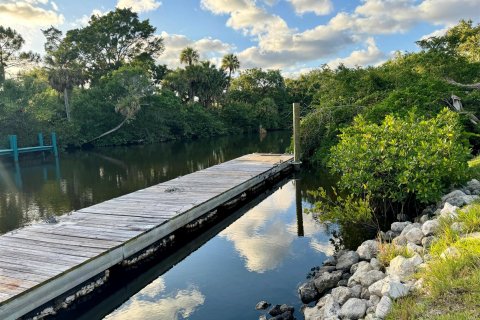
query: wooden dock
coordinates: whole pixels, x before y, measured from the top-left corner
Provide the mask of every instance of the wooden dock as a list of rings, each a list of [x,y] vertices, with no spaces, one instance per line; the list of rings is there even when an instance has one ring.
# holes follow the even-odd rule
[[[57,223],[44,223],[32,225],[0,236],[0,319],[15,319],[22,316],[62,295],[124,260],[138,253],[172,233],[282,171],[289,169],[292,165],[293,157],[289,155],[269,154],[251,154],[156,185],[59,217]]]

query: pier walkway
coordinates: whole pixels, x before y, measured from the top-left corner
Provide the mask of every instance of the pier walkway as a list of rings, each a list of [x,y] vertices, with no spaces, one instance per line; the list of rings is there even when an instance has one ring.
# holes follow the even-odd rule
[[[6,233],[0,236],[0,319],[16,319],[61,296],[126,259],[139,253],[174,232],[240,195],[282,171],[289,169],[292,165],[293,157],[289,155],[271,154],[251,154],[116,198],[58,217],[56,223],[39,223]]]

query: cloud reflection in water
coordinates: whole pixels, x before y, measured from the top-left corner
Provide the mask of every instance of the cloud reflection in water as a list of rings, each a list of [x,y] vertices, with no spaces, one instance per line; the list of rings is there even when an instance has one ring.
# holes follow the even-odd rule
[[[175,320],[187,318],[200,306],[204,304],[205,300],[205,296],[195,287],[184,289],[168,295],[162,295],[166,288],[164,280],[161,276],[143,289],[115,311],[106,317],[107,320],[125,320],[156,319]]]

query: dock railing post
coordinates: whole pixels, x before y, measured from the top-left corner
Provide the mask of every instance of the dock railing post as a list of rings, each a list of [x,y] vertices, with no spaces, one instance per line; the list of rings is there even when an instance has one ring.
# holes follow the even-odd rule
[[[58,152],[57,141],[56,134],[57,133],[53,132],[51,134],[51,139],[52,151],[55,157],[58,157]]]
[[[9,137],[10,147],[12,151],[13,158],[15,163],[18,163],[19,159],[18,145],[17,140],[17,136],[15,135],[10,135]]]
[[[42,133],[38,133],[38,140],[39,146],[43,147],[44,145],[44,138]],[[45,160],[45,152],[42,151],[43,160]]]
[[[296,169],[299,169],[301,163],[300,158],[300,104],[298,103],[293,103],[293,129],[294,151],[294,165]]]

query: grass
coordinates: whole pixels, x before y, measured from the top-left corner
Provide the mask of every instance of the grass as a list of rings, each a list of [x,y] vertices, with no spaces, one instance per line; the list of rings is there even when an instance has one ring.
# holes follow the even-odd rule
[[[441,226],[438,234],[438,239],[432,246],[429,253],[433,257],[428,263],[428,268],[419,272],[416,276],[423,279],[423,292],[418,292],[414,295],[396,301],[388,319],[434,319],[438,320],[457,319],[480,319],[480,238],[464,237],[450,227],[453,222],[462,222],[466,227],[468,233],[480,232],[480,203],[475,203],[465,209],[460,211],[458,217],[454,219],[440,219]],[[454,247],[460,253],[458,257],[442,258],[441,254],[449,247]]]
[[[385,267],[389,266],[391,260],[397,256],[401,255],[407,258],[413,257],[413,253],[405,247],[395,245],[395,244],[379,241],[379,251],[377,257],[377,258],[381,264]]]
[[[468,162],[470,173],[471,176],[476,178],[480,177],[480,155],[478,156]]]

